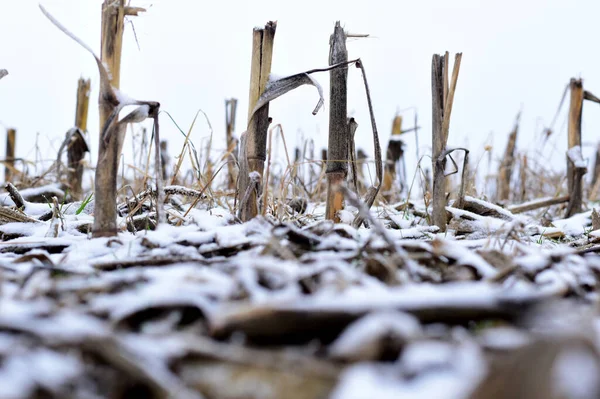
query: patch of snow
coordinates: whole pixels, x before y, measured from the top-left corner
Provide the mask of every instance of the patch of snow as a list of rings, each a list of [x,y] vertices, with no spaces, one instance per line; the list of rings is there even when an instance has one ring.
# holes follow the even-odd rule
[[[591,211],[587,211],[589,212],[580,213],[566,219],[559,219],[552,222],[554,226],[558,227],[561,231],[570,236],[577,237],[583,235],[586,231],[586,226],[589,226],[591,222]]]
[[[429,341],[421,343],[415,343],[406,348],[398,365],[387,366],[380,364],[360,363],[350,367],[343,373],[338,385],[330,398],[337,399],[362,399],[367,398],[390,399],[432,398],[441,399],[465,399],[485,373],[485,366],[480,352],[473,343],[464,343],[454,348],[449,345],[439,345],[434,342]],[[403,375],[418,373],[409,379],[404,379]]]
[[[581,146],[574,146],[567,150],[567,155],[576,168],[581,168],[586,169],[587,167],[587,163],[583,158]]]
[[[521,347],[527,344],[531,341],[527,333],[512,327],[504,326],[506,327],[501,327],[487,328],[481,332],[477,340],[486,348],[496,350],[513,350]]]
[[[599,359],[596,353],[580,347],[570,348],[567,347],[560,352],[553,366],[552,372],[553,378],[551,380],[558,397],[563,397],[573,399],[588,399],[600,397],[600,368]]]
[[[59,389],[78,377],[82,370],[83,366],[80,361],[72,356],[62,354],[42,348],[33,350],[25,354],[18,356],[11,356],[3,360],[0,370],[0,397],[7,399],[19,399],[30,397],[37,384],[51,392]]]
[[[394,311],[381,311],[372,313],[361,318],[348,326],[344,331],[333,343],[330,347],[330,355],[336,358],[347,359],[358,359],[368,358],[370,350],[375,350],[378,341],[385,337],[388,338],[392,336],[403,341],[408,341],[421,335],[422,332],[420,323],[416,317],[405,313]]]
[[[339,211],[338,211],[337,215],[340,219],[341,223],[347,224],[351,225],[355,217],[353,213],[349,210],[347,209],[343,209]]]
[[[465,196],[465,200],[478,204],[485,208],[493,209],[496,212],[501,215],[507,220],[512,220],[519,219],[519,216],[515,215],[505,208],[489,202],[485,201],[469,196]]]

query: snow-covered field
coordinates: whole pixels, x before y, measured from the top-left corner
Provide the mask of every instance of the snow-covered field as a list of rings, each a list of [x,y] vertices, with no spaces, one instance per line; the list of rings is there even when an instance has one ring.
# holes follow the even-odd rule
[[[447,208],[453,216],[448,233],[438,233],[422,218],[427,209],[415,202],[405,214],[402,205],[373,208],[368,228],[322,221],[323,206],[313,205],[293,223],[262,217],[240,225],[227,210],[201,205],[189,211],[176,196],[167,207],[171,222],[154,230],[126,231],[127,218],[120,219],[123,230],[117,237],[92,239],[85,232],[92,219],[93,203],[84,208],[64,205],[58,218],[36,221],[50,210],[47,204],[26,203],[24,212],[35,221],[2,223],[0,249],[0,398],[341,398],[597,398],[600,391],[599,331],[596,306],[600,273],[599,236],[591,227],[590,211],[565,220],[555,216],[552,226],[539,226],[534,215],[516,215],[489,203],[468,197],[464,209]],[[139,213],[152,218],[150,208],[141,207]],[[13,204],[8,197],[1,198],[7,207]]]

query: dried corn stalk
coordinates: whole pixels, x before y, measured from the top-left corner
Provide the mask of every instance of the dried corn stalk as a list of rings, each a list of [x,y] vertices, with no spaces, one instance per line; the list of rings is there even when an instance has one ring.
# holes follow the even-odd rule
[[[348,150],[351,139],[349,126],[347,120],[347,79],[348,71],[346,67],[330,71],[330,104],[328,150],[327,167],[326,171],[327,179],[327,192],[326,219],[333,220],[339,222],[338,212],[343,209],[344,195],[337,187],[345,181],[348,169]],[[346,45],[346,34],[337,20],[330,42],[329,66],[348,61],[348,56]]]
[[[434,55],[432,62],[432,165],[433,172],[432,219],[432,224],[437,225],[441,231],[445,231],[447,222],[446,205],[446,182],[445,171],[446,159],[445,159],[449,128],[450,119],[455,91],[459,72],[462,55],[461,53],[456,54],[451,82],[449,85],[448,74],[449,71],[448,62],[449,55],[447,51],[444,56]]]
[[[111,111],[101,129],[98,162],[101,167],[96,168],[95,191],[95,207],[93,236],[97,237],[117,235],[117,212],[116,208],[118,160],[120,156],[126,128],[128,123],[137,123],[149,118],[154,118],[155,158],[157,193],[157,217],[159,224],[164,218],[162,207],[164,200],[164,192],[162,188],[158,114],[160,104],[156,102],[133,100],[123,95],[110,84],[110,76],[102,61],[95,54],[92,49],[65,28],[40,5],[41,10],[54,25],[92,54],[98,67],[100,78],[100,107],[103,112]],[[138,106],[125,117],[119,120],[119,112],[127,105],[133,105]],[[138,13],[141,9],[134,8],[131,12]]]

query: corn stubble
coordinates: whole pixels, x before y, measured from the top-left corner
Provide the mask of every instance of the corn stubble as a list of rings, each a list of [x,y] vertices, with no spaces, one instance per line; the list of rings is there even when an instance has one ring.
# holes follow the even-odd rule
[[[347,116],[347,83],[348,71],[347,67],[330,70],[330,95],[329,130],[326,173],[327,177],[326,219],[340,222],[338,212],[343,209],[344,201],[344,196],[339,187],[345,181],[348,171],[348,146],[350,131]],[[334,31],[330,39],[330,45],[329,66],[349,61],[346,46],[346,35],[338,20],[335,25]]]
[[[173,224],[189,222],[188,213],[202,200],[209,209],[214,202],[235,212],[226,198],[236,188],[239,220],[246,221],[262,214],[272,219],[296,222],[275,226],[273,238],[250,249],[292,262],[315,251],[316,247],[327,248],[328,233],[347,234],[342,226],[334,226],[330,233],[318,232],[324,225],[327,230],[331,223],[313,224],[309,229],[298,228],[298,224],[315,222],[308,203],[326,201],[326,218],[338,222],[345,203],[358,210],[353,226],[368,225],[383,241],[384,247],[365,246],[361,255],[370,259],[364,266],[368,274],[390,285],[402,284],[398,272],[402,267],[414,281],[452,281],[454,270],[473,271],[445,252],[443,240],[417,242],[419,247],[397,242],[383,223],[386,218],[369,211],[382,188],[386,204],[379,209],[411,210],[415,218],[428,218],[427,210],[421,213],[410,199],[398,206],[391,202],[402,198],[396,169],[403,156],[402,131],[400,116],[395,118],[387,150],[385,172],[364,63],[359,59],[349,61],[346,40],[350,36],[337,21],[330,39],[330,65],[278,79],[269,79],[276,25],[273,21],[253,31],[253,48],[247,129],[241,138],[237,160],[234,135],[237,99],[226,100],[225,147],[220,168],[211,164],[212,142],[197,151],[190,139],[193,124],[188,133],[169,186],[161,186],[167,177],[165,148],[159,140],[158,102],[125,101],[118,91],[124,17],[141,12],[120,0],[103,2],[102,57],[95,57],[100,75],[100,145],[95,183],[96,201],[93,235],[98,238],[117,234],[116,214],[127,214],[126,225],[132,231],[157,227],[149,215],[155,205],[158,222],[164,221],[163,205],[168,197]],[[492,204],[468,197],[477,177],[467,149],[447,148],[450,119],[462,55],[457,53],[451,77],[448,53],[432,57],[433,124],[432,145],[433,197],[431,223],[444,230],[451,212],[459,223],[449,225],[458,235],[475,232],[465,214],[495,219],[516,225],[517,219]],[[578,339],[538,339],[491,362],[492,366],[469,397],[497,399],[520,397],[561,398],[552,388],[552,369],[562,352],[576,348],[589,350],[587,343]],[[579,151],[571,151],[568,156],[568,194],[561,192],[563,175],[543,189],[533,189],[526,181],[537,183],[547,177],[535,164],[537,158],[516,152],[518,121],[509,137],[499,172],[491,178],[497,183],[494,200],[505,203],[554,191],[553,197],[507,207],[514,214],[539,210],[543,214],[550,207],[567,203],[567,217],[583,209],[583,172]],[[258,308],[225,315],[210,333],[220,339],[241,331],[247,339],[272,343],[274,339],[306,338],[308,343],[327,335],[337,336],[359,315],[341,310],[324,313],[292,309]],[[270,127],[269,102],[304,84],[315,86],[321,96],[313,114],[322,106],[324,93],[312,75],[318,72],[330,73],[329,145],[316,160],[314,144],[309,139],[297,146],[293,163],[289,158],[282,123]],[[242,345],[234,348],[245,356],[228,363],[227,370],[243,381],[248,374],[273,387],[279,396],[309,398],[326,396],[338,381],[338,363],[332,364],[330,374],[318,358],[285,366],[284,372],[304,363],[306,370],[298,374],[279,372],[280,357],[257,368],[257,354]],[[140,193],[129,187],[132,196],[117,204],[117,174],[126,126],[149,118],[154,122],[156,188],[146,187]],[[347,115],[347,78],[351,64],[361,70],[371,119],[376,176],[370,188],[360,166],[367,156],[360,150],[356,153],[354,138],[359,124]],[[510,311],[500,303],[491,307],[471,302],[455,307],[443,303],[438,310],[427,305],[410,309],[426,323],[434,322],[466,324],[481,321],[482,325],[496,318],[507,323],[516,319],[517,310]],[[71,198],[81,197],[81,160],[87,148],[86,141],[89,81],[81,81],[78,93],[77,119],[67,138]],[[145,374],[120,346],[107,344],[89,346],[152,387],[159,397],[174,396],[172,387],[155,383],[163,380]],[[580,148],[583,101],[600,101],[584,89],[581,80],[570,81],[569,149]],[[246,248],[219,248],[201,254],[207,257],[144,259],[145,266],[163,266],[185,261],[211,267]],[[183,366],[191,370],[220,368],[224,362],[216,354],[225,352],[210,338],[201,338],[195,354],[208,353]],[[0,208],[0,223],[42,223],[21,212],[28,204],[13,184],[5,186],[17,209]],[[186,381],[190,386],[215,397],[237,387],[226,387],[210,378]],[[477,256],[500,256],[499,274],[487,282],[496,282],[520,270],[516,265],[500,269],[512,261],[510,255],[483,251]],[[60,234],[61,208],[58,198],[52,197],[49,238]],[[451,156],[455,150],[463,151],[461,186],[454,188],[446,170],[459,165]],[[105,271],[139,266],[139,260],[118,260],[94,266]],[[196,189],[175,185],[186,153],[193,166],[182,182],[199,185]],[[284,141],[286,163],[278,170],[272,135]],[[389,337],[384,336],[382,347],[355,360],[379,361],[388,349]],[[513,163],[519,158],[520,193],[513,193]],[[434,262],[443,262],[444,280],[431,279]],[[426,208],[429,204],[429,169],[422,172]],[[151,151],[142,144],[147,154],[141,187],[148,180]],[[297,282],[309,292],[323,282],[306,279]],[[128,104],[137,108],[120,120],[119,113]],[[600,226],[600,218],[595,210],[591,216],[594,231]],[[194,199],[187,211],[179,198]],[[589,197],[599,190],[596,175]],[[434,234],[436,227],[419,226]],[[598,251],[597,246],[587,246],[584,251]],[[431,264],[423,268],[422,259],[430,259]],[[561,297],[569,293],[571,288],[562,288]],[[395,360],[401,351],[397,348],[392,351]],[[299,389],[309,381],[311,389]],[[447,208],[451,196],[457,200]],[[215,180],[222,168],[221,180]],[[547,233],[539,237],[555,238]],[[156,198],[154,206],[146,206]]]

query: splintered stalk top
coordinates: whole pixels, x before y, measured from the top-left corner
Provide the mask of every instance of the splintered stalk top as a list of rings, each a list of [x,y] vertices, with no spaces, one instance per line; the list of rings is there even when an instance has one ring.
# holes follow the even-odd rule
[[[101,52],[101,58],[104,63],[108,67],[111,86],[118,88],[120,87],[120,70],[122,47],[122,40],[124,28],[125,0],[105,0],[102,6],[102,34],[101,41],[102,45]]]
[[[91,83],[90,79],[86,79],[80,78],[78,82],[77,97],[76,113],[75,122],[75,126],[79,128],[83,132],[87,131],[87,125],[90,93]]]
[[[264,161],[266,158],[266,148],[268,124],[268,114],[269,106],[268,104],[263,107],[252,116],[253,110],[268,82],[271,68],[274,39],[277,23],[271,21],[266,24],[264,28],[255,28],[253,34],[253,44],[250,87],[249,94],[248,123],[248,130],[247,153],[248,159],[258,159]]]
[[[569,112],[568,135],[568,149],[569,149],[575,146],[581,145],[581,130],[582,108],[584,96],[582,81],[577,79],[571,79],[570,84],[571,99]]]

